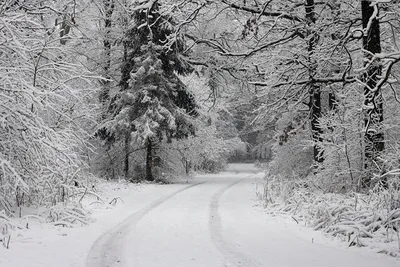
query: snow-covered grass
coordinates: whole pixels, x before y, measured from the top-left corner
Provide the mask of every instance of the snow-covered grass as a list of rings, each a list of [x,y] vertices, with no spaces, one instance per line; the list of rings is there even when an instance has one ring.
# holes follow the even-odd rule
[[[60,267],[85,266],[86,262],[86,257],[92,245],[100,236],[131,215],[150,203],[163,196],[184,187],[186,183],[165,185],[155,184],[135,184],[122,181],[116,182],[98,182],[94,188],[87,189],[85,194],[80,196],[77,203],[65,205],[58,204],[50,209],[35,209],[29,208],[21,209],[21,218],[8,218],[3,211],[0,215],[0,237],[3,246],[0,242],[0,266],[15,267],[25,266],[30,267],[56,266]],[[46,216],[55,216],[50,219]]]
[[[312,227],[316,230],[320,230],[345,242],[350,246],[367,247],[379,252],[400,258],[400,190],[393,188],[387,190],[379,189],[372,190],[367,194],[353,192],[341,193],[325,193],[312,178],[306,180],[286,179],[279,177],[267,175],[264,180],[264,184],[258,188],[258,194],[268,212],[285,214],[290,216],[297,222]]]

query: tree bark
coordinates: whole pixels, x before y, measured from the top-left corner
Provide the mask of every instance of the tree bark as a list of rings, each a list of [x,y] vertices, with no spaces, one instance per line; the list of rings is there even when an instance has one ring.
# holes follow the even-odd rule
[[[111,62],[111,51],[112,43],[111,37],[112,17],[114,10],[114,0],[103,0],[105,17],[104,20],[104,30],[105,30],[103,42],[105,61],[103,66],[104,70],[104,76],[107,80],[103,81],[103,87],[100,93],[99,99],[101,104],[105,104],[109,100],[110,82],[111,74],[110,76]]]
[[[365,127],[364,140],[364,157],[365,155],[364,167],[366,172],[362,181],[362,187],[366,188],[370,187],[372,174],[376,169],[378,157],[384,150],[384,134],[382,130],[383,114],[383,109],[382,92],[380,88],[376,88],[377,83],[381,74],[382,68],[381,64],[376,62],[369,66],[364,76],[364,81],[366,85],[364,88],[364,106],[366,107],[364,113],[364,123]],[[364,31],[363,42],[363,47],[366,52],[364,56],[369,61],[375,53],[381,53],[380,28],[378,17],[378,5],[374,6],[371,6],[371,1],[363,0],[361,5],[362,11],[362,22]]]
[[[129,163],[130,149],[131,133],[130,131],[126,133],[125,134],[125,147],[124,152],[125,150],[124,167],[124,175],[127,180],[129,177]]]
[[[190,172],[191,162],[187,159],[185,157],[184,161],[185,159],[185,172],[187,176]]]
[[[321,117],[321,92],[320,87],[316,84],[314,80],[316,73],[317,69],[317,65],[316,61],[313,56],[318,39],[318,36],[316,32],[313,27],[316,22],[315,11],[315,5],[314,0],[306,0],[305,6],[306,18],[308,29],[308,33],[309,38],[308,45],[308,60],[310,65],[309,70],[309,86],[310,108],[310,114],[312,137],[313,141],[317,144],[314,144],[314,160],[317,162],[323,162],[324,158],[321,150],[317,143],[322,142],[322,130],[319,124],[319,120]]]
[[[147,145],[146,162],[146,180],[149,181],[154,181],[154,179],[152,171],[153,163],[152,146],[152,142],[151,138],[148,138],[147,141]]]

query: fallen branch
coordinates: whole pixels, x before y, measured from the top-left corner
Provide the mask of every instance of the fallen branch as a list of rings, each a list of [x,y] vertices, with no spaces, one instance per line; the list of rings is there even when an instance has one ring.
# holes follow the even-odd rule
[[[117,203],[118,198],[120,201],[124,203],[122,199],[120,197],[116,197],[112,199],[109,203],[109,205],[114,205],[114,207]]]

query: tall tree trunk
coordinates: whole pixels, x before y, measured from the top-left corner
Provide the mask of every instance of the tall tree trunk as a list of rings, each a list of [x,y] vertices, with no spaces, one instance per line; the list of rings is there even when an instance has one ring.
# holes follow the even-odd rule
[[[332,0],[331,3],[331,11],[333,25],[334,24],[340,23],[341,17],[341,0]],[[328,100],[329,110],[336,110],[337,106],[337,100],[334,91],[332,90],[328,95]],[[334,31],[331,35],[332,42],[337,40],[340,39],[340,32]],[[342,73],[340,72],[344,71],[342,66],[338,66],[340,67],[336,69],[333,71],[337,74]]]
[[[111,74],[110,76],[111,62],[111,46],[112,48],[111,41],[112,43],[111,37],[112,17],[114,10],[114,0],[103,0],[105,18],[104,19],[104,30],[105,30],[103,42],[105,61],[103,66],[104,72],[104,76],[107,80],[103,81],[103,87],[100,93],[99,100],[104,105],[109,100],[110,82]]]
[[[154,181],[153,173],[152,172],[153,162],[152,147],[152,143],[151,138],[148,138],[147,141],[147,145],[146,162],[146,180],[149,181]]]
[[[316,21],[314,0],[306,0],[305,8],[307,25],[308,27],[308,34],[309,38],[308,45],[308,60],[310,65],[309,70],[309,77],[310,81],[309,85],[310,107],[310,114],[312,137],[313,141],[317,143],[314,146],[314,160],[317,162],[323,162],[324,159],[320,148],[317,144],[322,141],[321,133],[322,135],[322,130],[319,124],[319,120],[321,117],[321,91],[319,86],[314,82],[314,78],[316,74],[317,69],[317,65],[316,61],[313,56],[317,42],[318,36],[316,32],[313,28]]]
[[[125,146],[124,150],[125,154],[124,163],[124,175],[127,180],[129,177],[129,163],[130,149],[131,133],[129,130],[126,134],[125,132],[125,142],[124,146]]]
[[[382,92],[380,88],[376,88],[377,82],[381,73],[382,68],[380,63],[375,62],[368,68],[366,73],[364,76],[364,81],[366,85],[364,88],[364,97],[365,115],[364,119],[365,129],[364,138],[365,142],[364,153],[365,158],[364,167],[366,172],[361,185],[365,188],[370,187],[372,174],[376,169],[378,156],[384,151],[384,134],[382,130],[383,114],[383,109]],[[364,56],[369,61],[375,53],[381,53],[380,28],[378,17],[378,5],[371,6],[371,1],[363,0],[361,5],[362,11],[362,22],[364,31],[363,42],[363,48],[367,51]]]
[[[123,91],[127,89],[129,85],[127,81],[128,79],[125,77],[129,77],[130,73],[130,69],[126,67],[129,64],[128,59],[128,48],[129,50],[128,40],[124,39],[123,44],[123,58],[121,78],[120,86],[121,86]],[[129,126],[125,134],[125,157],[124,162],[125,160],[124,169],[125,177],[127,178],[129,174],[129,165],[130,145],[132,129],[130,126]],[[113,0],[103,0],[106,1],[115,1]],[[108,97],[108,92],[107,95]]]

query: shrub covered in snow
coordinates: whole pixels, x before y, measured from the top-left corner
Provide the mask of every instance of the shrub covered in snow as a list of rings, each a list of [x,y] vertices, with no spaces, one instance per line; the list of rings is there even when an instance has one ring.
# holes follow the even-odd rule
[[[267,175],[264,182],[264,190],[261,196],[265,206],[269,212],[282,212],[293,216],[297,221],[301,221],[306,225],[340,238],[350,246],[363,246],[370,247],[381,253],[385,253],[395,256],[400,256],[400,188],[398,183],[391,183],[387,190],[377,186],[367,193],[345,192],[328,192],[324,191],[319,177],[311,175],[307,179],[289,178]]]
[[[54,26],[54,20],[58,15],[53,12],[51,8],[37,12],[33,9],[40,6],[33,1],[26,3],[34,8],[28,12],[24,12],[15,1],[6,1],[0,10],[0,120],[0,231],[6,232],[10,228],[20,227],[11,222],[10,218],[24,216],[19,210],[25,206],[49,208],[47,214],[54,214],[58,203],[73,203],[80,199],[78,187],[87,183],[85,170],[87,166],[84,155],[91,149],[88,143],[90,135],[85,127],[93,123],[93,108],[91,100],[94,93],[92,76],[75,56],[72,52],[76,44],[72,41],[60,40],[60,25]],[[60,219],[67,221],[67,216],[84,216],[84,212],[74,215],[77,203],[72,206],[57,206],[64,211],[57,211],[59,217],[46,216],[52,221]]]

